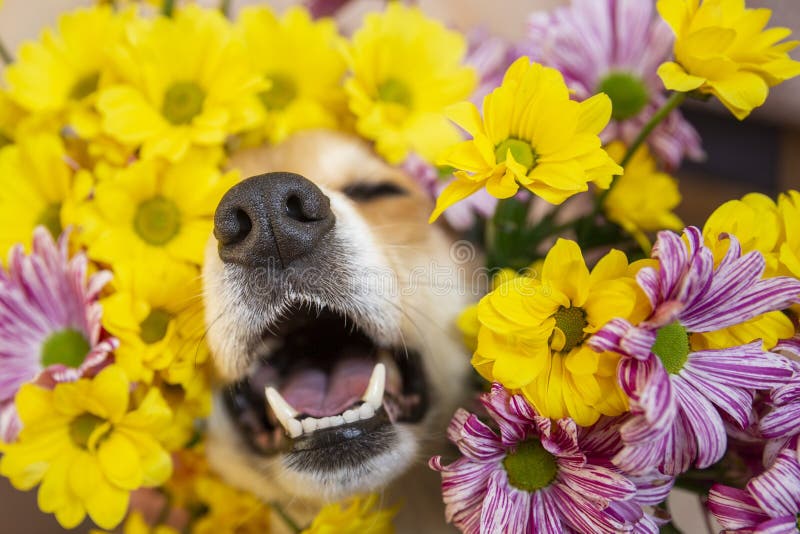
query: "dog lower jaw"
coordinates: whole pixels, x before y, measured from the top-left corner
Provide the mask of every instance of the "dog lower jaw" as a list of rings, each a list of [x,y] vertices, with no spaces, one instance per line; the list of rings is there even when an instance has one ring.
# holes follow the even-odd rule
[[[418,441],[410,425],[396,424],[390,426],[393,436],[389,447],[358,464],[349,464],[337,469],[329,467],[317,470],[293,467],[298,462],[297,453],[279,453],[269,456],[256,455],[238,432],[223,406],[221,396],[216,393],[211,417],[209,421],[207,455],[210,467],[229,483],[252,493],[265,502],[287,502],[299,499],[311,509],[318,509],[322,504],[343,499],[353,495],[381,490],[406,471],[413,462],[418,459]]]

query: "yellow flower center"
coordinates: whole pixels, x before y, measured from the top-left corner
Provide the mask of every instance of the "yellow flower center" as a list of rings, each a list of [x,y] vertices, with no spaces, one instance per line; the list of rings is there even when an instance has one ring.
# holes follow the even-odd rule
[[[165,337],[169,323],[172,319],[172,314],[160,308],[153,308],[146,318],[140,324],[140,337],[145,343],[150,344],[156,343]]]
[[[81,100],[86,97],[95,92],[97,89],[100,77],[100,72],[92,72],[77,80],[73,86],[69,94],[69,97],[74,100]]]
[[[74,443],[83,449],[87,449],[91,437],[97,427],[105,423],[105,420],[91,413],[83,413],[72,420],[69,428],[70,436]]]
[[[56,364],[60,364],[77,369],[83,362],[90,349],[90,345],[83,333],[74,329],[68,328],[51,334],[42,345],[40,357],[41,362],[44,367]]]
[[[616,120],[623,120],[631,118],[639,114],[649,102],[649,96],[647,88],[641,79],[631,74],[623,72],[617,72],[607,75],[599,84],[597,91],[605,93],[612,102],[612,118]]]
[[[530,171],[536,164],[538,157],[530,143],[519,139],[512,138],[508,138],[496,146],[495,153],[497,163],[501,163],[506,161],[509,150],[510,150],[514,160]]]
[[[650,351],[660,358],[666,370],[672,374],[677,374],[682,368],[688,359],[690,348],[689,335],[685,328],[678,322],[674,322],[659,329],[656,335],[656,339]]]
[[[507,474],[509,482],[512,486],[525,491],[533,492],[548,486],[557,475],[558,469],[555,457],[542,446],[539,440],[533,439],[519,444],[515,451],[508,454],[502,462]]]
[[[262,92],[258,95],[263,106],[268,110],[272,111],[285,109],[298,95],[297,87],[293,80],[287,76],[279,74],[275,74],[267,77],[272,83],[271,87],[267,90]]]
[[[176,82],[166,91],[162,107],[162,115],[172,124],[177,125],[188,124],[198,115],[202,112],[205,96],[205,91],[194,82]]]
[[[54,238],[58,238],[63,230],[60,219],[61,203],[54,203],[49,205],[44,209],[36,220],[36,224],[45,226]]]
[[[176,236],[180,229],[181,217],[179,209],[173,201],[161,196],[157,196],[142,202],[138,207],[134,219],[134,228],[137,234],[148,244],[159,246],[166,244]]]
[[[570,351],[581,343],[585,336],[584,329],[588,324],[586,320],[586,313],[581,307],[572,307],[568,308],[561,306],[553,316],[555,320],[555,328],[559,330],[563,336],[563,347],[559,336],[557,344],[555,341],[555,334],[551,339],[551,345],[554,350],[566,352]]]
[[[410,90],[406,84],[394,78],[389,78],[380,84],[377,88],[378,99],[385,102],[394,103],[409,107],[412,105],[412,95]]]

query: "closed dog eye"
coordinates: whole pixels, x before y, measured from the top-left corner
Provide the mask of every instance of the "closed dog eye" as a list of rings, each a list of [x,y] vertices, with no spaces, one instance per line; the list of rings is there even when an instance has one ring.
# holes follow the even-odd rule
[[[345,186],[342,190],[343,193],[353,200],[361,202],[369,201],[384,197],[395,196],[403,196],[409,194],[409,191],[396,183],[387,181],[381,182],[359,182]]]

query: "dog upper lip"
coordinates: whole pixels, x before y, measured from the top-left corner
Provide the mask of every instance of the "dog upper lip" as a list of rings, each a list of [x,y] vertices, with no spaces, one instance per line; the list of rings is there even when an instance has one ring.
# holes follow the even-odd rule
[[[359,406],[350,408],[338,414],[319,418],[308,416],[303,417],[300,413],[285,400],[278,390],[270,386],[265,387],[265,395],[269,406],[288,435],[294,439],[305,433],[312,433],[318,429],[322,429],[371,418],[382,407],[386,381],[386,366],[379,362],[374,367],[368,384],[361,399],[364,403]]]

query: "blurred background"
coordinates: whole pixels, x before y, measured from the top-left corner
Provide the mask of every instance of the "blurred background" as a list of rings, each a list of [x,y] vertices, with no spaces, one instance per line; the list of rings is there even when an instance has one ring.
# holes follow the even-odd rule
[[[686,117],[699,131],[707,157],[703,163],[687,162],[677,174],[684,202],[677,211],[687,224],[701,224],[721,202],[740,197],[748,192],[757,191],[773,196],[786,189],[800,189],[800,77],[771,89],[768,101],[745,122],[738,122],[716,102],[687,104],[683,109]],[[420,8],[460,31],[481,26],[498,35],[515,41],[524,34],[528,15],[531,11],[551,8],[569,2],[558,0],[418,0]],[[25,40],[36,37],[43,27],[54,24],[60,13],[78,6],[93,4],[92,0],[5,0],[0,8],[0,37],[12,52]],[[54,520],[37,511],[34,492],[23,493],[13,490],[4,478],[0,481],[0,534],[41,534],[63,532]],[[691,495],[678,493],[674,496],[671,508],[680,518],[676,523],[687,534],[709,532],[713,526],[708,524],[697,499]],[[748,7],[765,7],[774,10],[771,24],[790,28],[796,38],[800,33],[800,0],[747,0]],[[364,12],[381,7],[381,0],[359,0],[342,12],[341,23],[347,27],[356,26]],[[245,5],[260,3],[249,0],[232,0],[232,13]],[[289,0],[272,0],[267,3],[280,10],[293,3]],[[88,533],[91,527],[85,526],[75,532]],[[800,51],[796,50],[790,54],[800,61]],[[200,1],[201,5],[215,5],[219,2]]]

